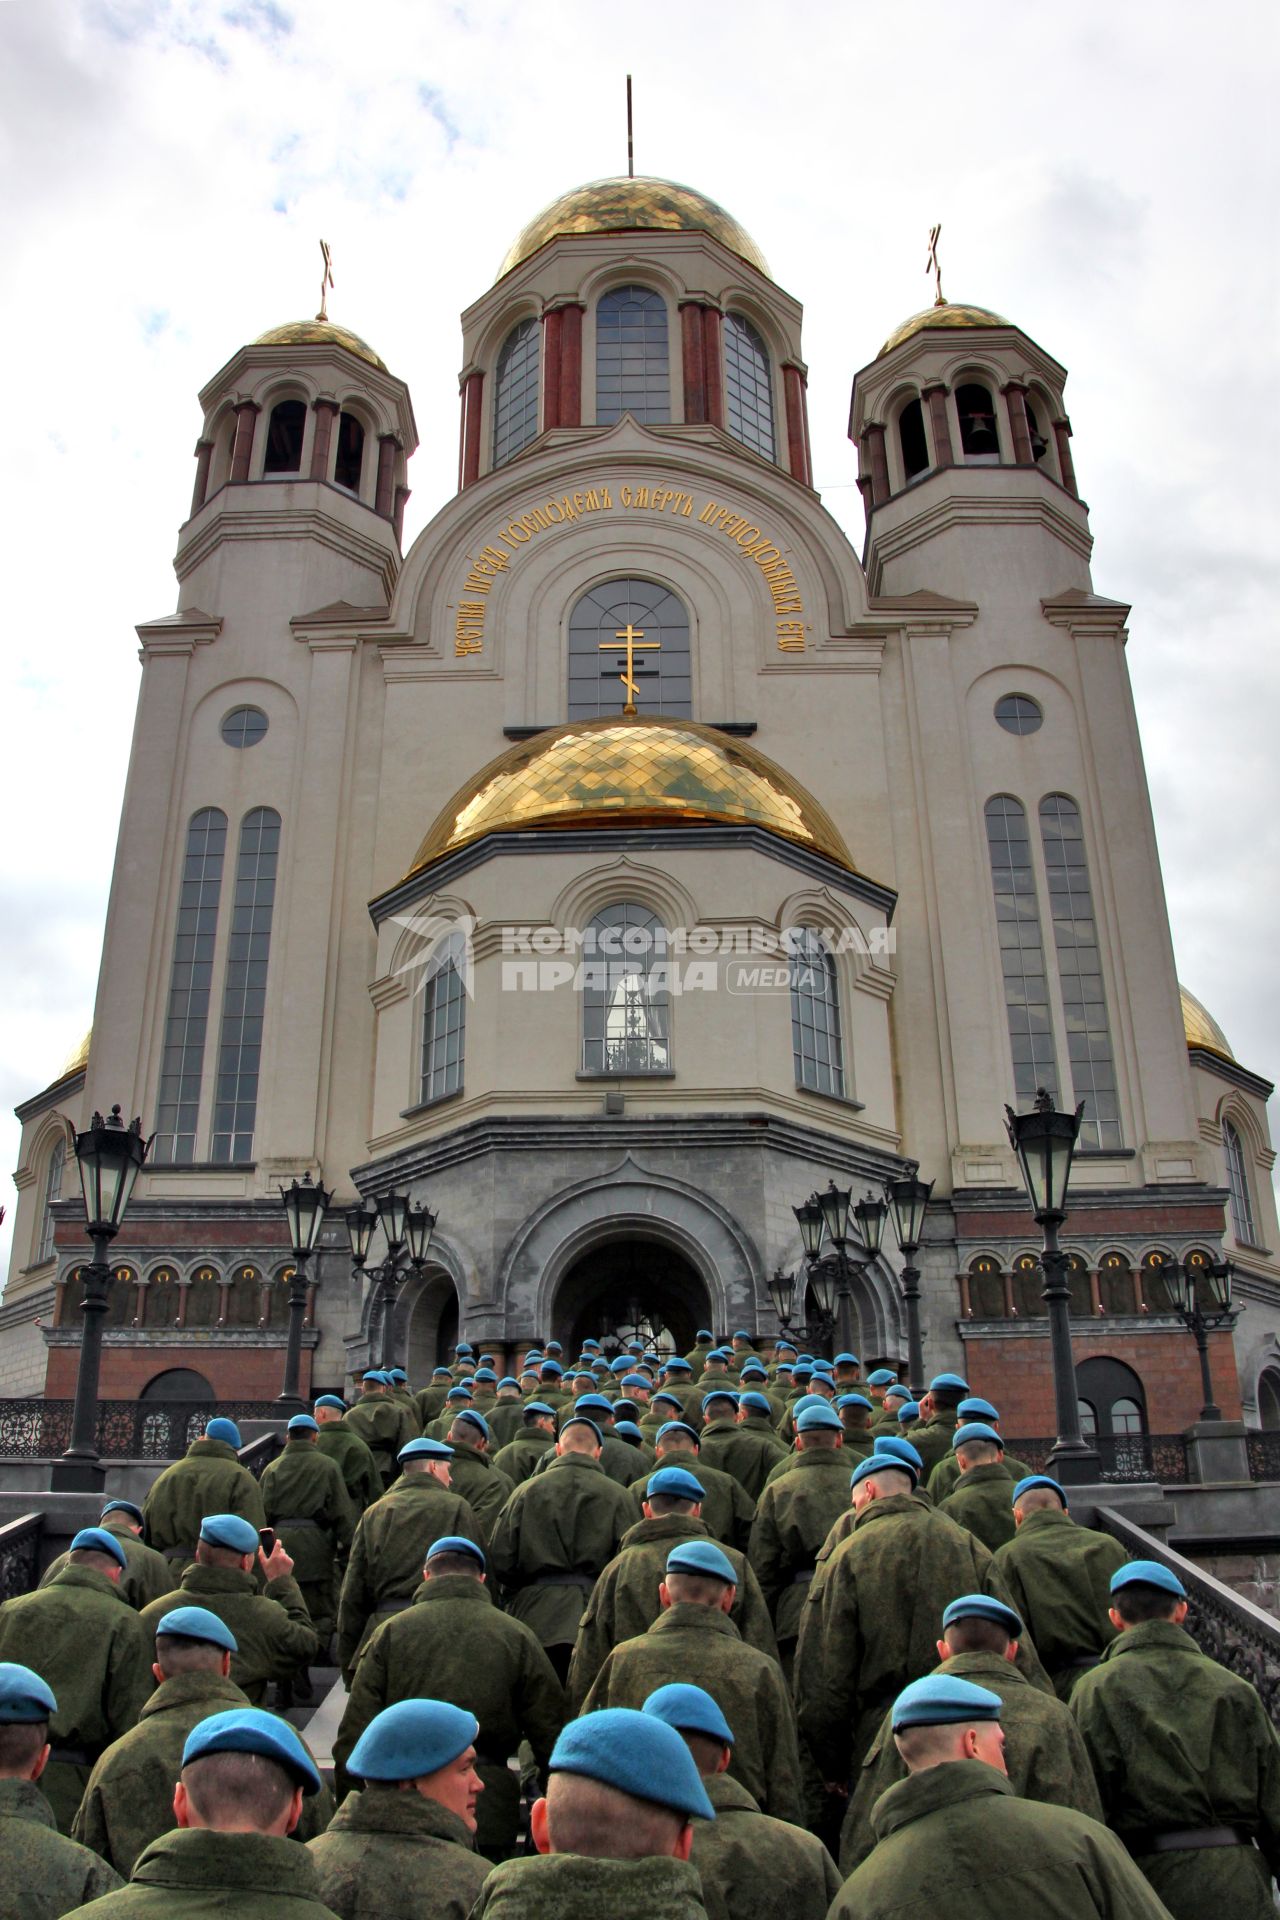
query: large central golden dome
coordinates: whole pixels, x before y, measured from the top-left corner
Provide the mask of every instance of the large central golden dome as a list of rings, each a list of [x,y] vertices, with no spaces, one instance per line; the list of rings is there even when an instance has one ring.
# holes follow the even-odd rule
[[[769,278],[768,263],[745,229],[724,209],[708,197],[679,183],[651,177],[619,177],[590,182],[557,198],[522,230],[502,262],[499,279],[556,236],[632,230],[702,231],[710,234]]]
[[[807,791],[757,750],[710,727],[689,721],[642,717],[572,722],[548,729],[501,754],[458,791],[440,813],[416,854],[411,873],[486,834],[517,829],[564,829],[607,825],[667,825],[682,822],[726,822],[763,828],[855,870],[848,849],[829,815]]]

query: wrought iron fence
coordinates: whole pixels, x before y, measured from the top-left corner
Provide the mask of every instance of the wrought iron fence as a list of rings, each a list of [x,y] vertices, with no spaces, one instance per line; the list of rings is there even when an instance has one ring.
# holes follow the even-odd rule
[[[260,1479],[267,1465],[280,1454],[285,1444],[283,1434],[273,1431],[258,1438],[239,1450],[238,1457],[241,1464],[256,1478]]]
[[[1280,1481],[1280,1430],[1255,1430],[1249,1432],[1247,1439],[1250,1473],[1251,1478],[1256,1481]]]
[[[38,1553],[43,1524],[43,1514],[32,1512],[0,1526],[0,1603],[36,1588],[38,1577]]]
[[[1190,1603],[1185,1625],[1203,1652],[1252,1684],[1257,1690],[1273,1722],[1280,1714],[1280,1622],[1115,1510],[1099,1506],[1094,1523],[1115,1538],[1132,1558],[1156,1560],[1174,1571],[1187,1591]]]
[[[1132,1435],[1088,1436],[1089,1444],[1095,1447],[1100,1457],[1102,1481],[1116,1484],[1152,1481],[1165,1485],[1185,1485],[1189,1479],[1185,1440],[1181,1434],[1136,1434]],[[1010,1439],[1008,1445],[1010,1453],[1035,1471],[1044,1471],[1055,1438],[1042,1436],[1028,1439]]]
[[[276,1418],[279,1410],[275,1402],[229,1402],[207,1403],[120,1400],[100,1402],[95,1440],[100,1457],[169,1460],[179,1457],[217,1414],[237,1420]],[[0,1458],[51,1459],[61,1454],[71,1443],[72,1400],[0,1399]]]

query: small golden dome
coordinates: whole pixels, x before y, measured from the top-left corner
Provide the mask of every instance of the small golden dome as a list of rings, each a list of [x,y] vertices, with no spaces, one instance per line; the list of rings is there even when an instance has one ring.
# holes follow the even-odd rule
[[[1235,1057],[1222,1029],[1199,1000],[1180,984],[1179,988],[1186,1040],[1189,1047],[1201,1047],[1233,1061]]]
[[[509,250],[499,269],[499,279],[556,236],[632,230],[706,231],[769,278],[767,260],[740,224],[723,208],[703,194],[675,182],[649,177],[619,177],[590,182],[558,197],[524,228]]]
[[[349,329],[327,320],[304,320],[285,324],[268,330],[258,337],[255,345],[289,346],[307,344],[337,345],[346,349],[381,371],[388,372],[384,362],[365,341]]]
[[[909,338],[923,331],[936,328],[956,329],[1005,327],[1012,324],[1000,315],[978,306],[942,302],[912,316],[893,331],[883,344],[876,357],[884,357]]]
[[[60,1070],[56,1078],[60,1080],[86,1067],[89,1059],[92,1036],[92,1026]]]
[[[641,716],[566,723],[549,729],[501,754],[460,789],[439,814],[416,854],[410,873],[491,832],[714,821],[761,827],[855,870],[847,847],[829,815],[807,791],[757,750],[712,728],[688,721]]]

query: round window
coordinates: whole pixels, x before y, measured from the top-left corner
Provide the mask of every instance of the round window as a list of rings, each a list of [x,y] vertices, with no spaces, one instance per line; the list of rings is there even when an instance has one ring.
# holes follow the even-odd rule
[[[1043,723],[1043,713],[1037,702],[1029,696],[1015,694],[1002,697],[997,701],[994,710],[995,718],[1001,727],[1015,735],[1027,735],[1039,730]]]
[[[226,744],[237,749],[243,749],[255,745],[265,736],[269,724],[266,714],[257,707],[245,705],[237,707],[227,714],[221,724],[221,737]]]

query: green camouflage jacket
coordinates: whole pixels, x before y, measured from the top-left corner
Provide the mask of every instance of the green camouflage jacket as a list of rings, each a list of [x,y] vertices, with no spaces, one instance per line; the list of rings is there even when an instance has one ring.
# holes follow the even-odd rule
[[[532,1476],[548,1453],[554,1456],[555,1436],[537,1427],[526,1428],[522,1425],[515,1436],[494,1455],[494,1466],[506,1475],[513,1488]]]
[[[841,1876],[822,1841],[801,1827],[763,1814],[749,1792],[728,1773],[706,1778],[703,1783],[715,1810],[715,1821],[694,1821],[691,1864],[698,1870],[709,1920],[765,1920],[765,1916],[786,1916],[786,1920],[824,1920],[841,1884]]]
[[[308,1844],[318,1877],[320,1899],[343,1920],[371,1920],[374,1915],[396,1920],[466,1920],[493,1864],[475,1851],[472,1837],[462,1820],[412,1788],[403,1790],[395,1783],[371,1783],[345,1800],[323,1834]]]
[[[689,1863],[670,1858],[615,1860],[551,1853],[507,1862],[495,1868],[484,1884],[470,1920],[706,1920],[697,1870]]]
[[[762,1492],[752,1528],[748,1557],[771,1609],[779,1642],[796,1639],[807,1593],[819,1550],[835,1522],[849,1510],[851,1467],[844,1447],[791,1455],[791,1471],[771,1481]]]
[[[178,1595],[153,1603],[138,1617],[153,1637],[162,1616],[176,1604],[203,1606],[223,1620],[237,1640],[238,1652],[232,1655],[231,1678],[255,1706],[263,1702],[268,1684],[286,1678],[315,1658],[319,1642],[299,1585],[291,1574],[270,1581],[259,1591],[255,1574],[232,1568],[191,1564],[184,1573]]]
[[[342,1474],[349,1498],[357,1515],[382,1495],[382,1482],[378,1467],[365,1441],[347,1425],[344,1418],[322,1426],[316,1441],[316,1450],[334,1461]]]
[[[398,1476],[397,1456],[401,1448],[419,1435],[418,1423],[414,1413],[404,1404],[384,1393],[363,1393],[344,1415],[344,1423],[365,1442],[373,1456],[384,1484],[388,1484]]]
[[[38,1785],[26,1780],[0,1778],[0,1861],[4,1866],[0,1885],[0,1917],[9,1920],[54,1920],[123,1885],[120,1875],[88,1848],[58,1833],[53,1811]]]
[[[482,1531],[468,1503],[428,1474],[402,1478],[393,1489],[364,1512],[357,1525],[340,1594],[337,1625],[337,1656],[348,1682],[360,1647],[380,1612],[391,1612],[409,1603],[421,1582],[427,1548],[439,1537],[458,1534],[482,1544]]]
[[[496,1400],[491,1410],[485,1416],[491,1432],[491,1450],[493,1454],[516,1438],[523,1428],[525,1398],[523,1394],[518,1398],[510,1400]]]
[[[237,1513],[258,1530],[266,1524],[258,1481],[240,1463],[235,1449],[229,1443],[201,1438],[191,1443],[185,1456],[164,1469],[150,1487],[143,1504],[146,1538],[149,1544],[175,1563],[178,1573],[192,1559],[202,1520],[210,1513]]]
[[[489,1456],[465,1444],[451,1443],[455,1445],[455,1453],[450,1465],[451,1490],[468,1502],[481,1531],[481,1544],[487,1547],[497,1520],[513,1489],[513,1483]]]
[[[516,1488],[498,1520],[490,1548],[490,1570],[501,1583],[509,1612],[530,1626],[544,1647],[574,1643],[582,1611],[598,1576],[619,1549],[623,1535],[636,1517],[630,1493],[607,1477],[597,1461],[578,1454],[564,1454]]]
[[[995,1552],[994,1569],[1033,1638],[1060,1698],[1068,1698],[1085,1667],[1096,1662],[1116,1634],[1108,1617],[1111,1577],[1128,1559],[1124,1549],[1108,1535],[1077,1525],[1066,1512],[1047,1509],[1030,1513],[1010,1541]]]
[[[172,1592],[178,1585],[178,1569],[172,1562],[148,1546],[125,1524],[109,1516],[99,1524],[117,1540],[125,1551],[127,1563],[121,1575],[118,1589],[131,1607],[139,1611],[153,1600]],[[38,1587],[45,1587],[69,1565],[69,1553],[63,1553],[52,1562],[41,1578]]]
[[[1011,1500],[1014,1482],[1006,1464],[994,1461],[972,1468],[959,1479],[954,1490],[941,1505],[940,1510],[957,1523],[966,1527],[993,1553],[1013,1538],[1016,1529]]]
[[[918,1423],[910,1430],[909,1440],[921,1457],[924,1468],[922,1484],[927,1485],[932,1469],[953,1449],[954,1437],[959,1424],[957,1412],[953,1409],[938,1409],[925,1423]],[[893,1430],[900,1430],[895,1415]]]
[[[131,1883],[83,1910],[99,1920],[209,1920],[212,1915],[234,1914],[237,1920],[334,1920],[319,1896],[317,1872],[307,1850],[288,1840],[252,1833],[189,1829],[172,1831],[153,1843],[138,1860]]]
[[[358,1516],[338,1465],[307,1440],[291,1440],[262,1474],[262,1494],[266,1514],[295,1563],[293,1573],[304,1598],[321,1647],[327,1644],[335,1622],[338,1593],[338,1566],[346,1557]]]
[[[700,1454],[678,1448],[664,1453],[657,1460],[658,1467],[672,1466],[691,1473],[704,1489],[701,1518],[714,1540],[746,1552],[756,1504],[733,1475],[702,1462]],[[632,1522],[641,1519],[648,1472],[641,1472],[630,1488]]]
[[[770,1472],[786,1454],[786,1449],[769,1420],[759,1415],[753,1415],[740,1424],[734,1419],[718,1420],[705,1427],[701,1435],[700,1459],[708,1466],[732,1474],[752,1501],[758,1501]]]
[[[936,1506],[953,1492],[961,1476],[958,1461],[953,1449],[928,1474],[927,1489]],[[1004,1453],[1003,1463],[1015,1485],[1021,1480],[1038,1470],[1009,1454]]]

